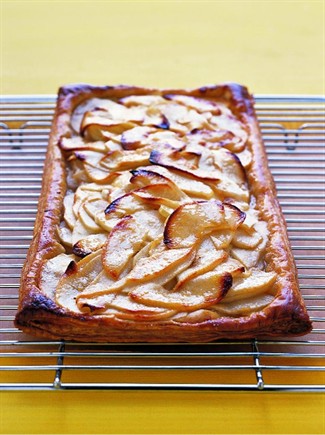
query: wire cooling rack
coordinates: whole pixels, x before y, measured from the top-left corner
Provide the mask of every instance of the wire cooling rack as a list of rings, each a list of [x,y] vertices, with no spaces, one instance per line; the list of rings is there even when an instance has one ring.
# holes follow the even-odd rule
[[[290,239],[298,268],[300,285],[314,328],[307,336],[294,339],[230,341],[205,344],[94,344],[37,340],[17,330],[12,324],[17,306],[20,273],[32,237],[33,225],[40,191],[43,163],[55,102],[55,96],[36,95],[32,96],[6,96],[1,98],[0,131],[0,231],[0,300],[1,307],[0,328],[1,351],[0,389],[6,390],[130,389],[146,390],[286,391],[315,392],[324,391],[324,309],[324,227],[325,219],[324,204],[324,135],[325,129],[324,98],[305,96],[256,96],[256,107],[269,158],[269,163],[277,185],[279,199],[286,217]]]

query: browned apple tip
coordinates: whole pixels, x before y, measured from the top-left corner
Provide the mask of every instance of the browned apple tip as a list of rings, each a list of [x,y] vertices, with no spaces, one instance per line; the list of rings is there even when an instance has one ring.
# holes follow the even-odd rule
[[[155,131],[155,129],[151,127],[145,126],[138,126],[131,129],[124,131],[121,136],[121,144],[123,149],[128,150],[134,150],[146,145],[145,142],[148,137],[150,133]]]
[[[132,175],[131,179],[130,177],[130,183],[135,184],[140,187],[140,188],[148,185],[165,183],[168,184],[173,183],[168,178],[156,172],[150,170],[142,169],[136,169],[130,171]]]
[[[186,151],[172,150],[166,150],[166,148],[163,152],[158,150],[153,150],[150,155],[149,159],[150,163],[157,165],[162,166],[168,169],[176,170],[183,173],[192,178],[199,180],[203,180],[209,182],[216,182],[220,180],[220,175],[218,171],[215,171],[215,173],[199,168],[199,160],[200,156],[199,153]]]

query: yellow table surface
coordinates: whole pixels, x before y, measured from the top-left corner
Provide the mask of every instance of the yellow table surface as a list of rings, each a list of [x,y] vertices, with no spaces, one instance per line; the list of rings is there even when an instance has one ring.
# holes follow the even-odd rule
[[[70,1],[1,1],[1,94],[54,94],[61,84],[84,82],[96,84],[129,84],[160,87],[194,87],[206,84],[234,81],[247,85],[252,92],[260,94],[324,94],[324,1]],[[203,392],[108,392],[5,392],[0,394],[0,428],[2,433],[251,433],[325,433],[325,402],[322,394]]]

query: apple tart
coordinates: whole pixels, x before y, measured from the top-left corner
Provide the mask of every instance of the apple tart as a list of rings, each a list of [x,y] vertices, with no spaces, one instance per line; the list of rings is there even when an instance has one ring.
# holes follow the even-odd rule
[[[311,324],[298,288],[296,269],[287,236],[285,222],[276,198],[276,193],[254,111],[253,99],[245,87],[233,83],[190,90],[160,90],[126,86],[102,87],[83,85],[66,86],[60,89],[45,165],[42,189],[33,239],[22,274],[19,306],[15,322],[25,332],[44,337],[81,341],[110,342],[204,342],[220,339],[237,339],[270,336],[300,335],[310,331]]]

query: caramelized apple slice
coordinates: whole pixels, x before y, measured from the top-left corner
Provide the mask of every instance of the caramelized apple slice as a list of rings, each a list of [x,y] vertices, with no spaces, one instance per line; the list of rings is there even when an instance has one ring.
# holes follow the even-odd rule
[[[143,205],[140,199],[135,196],[133,192],[129,192],[117,198],[109,204],[105,210],[106,218],[117,217],[121,218],[127,215],[131,215],[138,211],[143,210]]]
[[[179,189],[189,196],[207,200],[211,199],[215,196],[212,188],[202,182],[186,176],[185,174],[170,170],[161,166],[151,166],[150,169],[151,171],[164,176],[169,179],[175,184],[179,187]]]
[[[186,248],[182,249],[166,249],[162,251],[155,252],[149,257],[144,257],[139,260],[126,278],[128,283],[134,285],[138,283],[142,283],[150,280],[162,285],[167,283],[184,270],[191,264],[195,256],[195,250]]]
[[[55,296],[57,304],[73,312],[80,312],[76,304],[76,298],[96,277],[102,269],[101,255],[101,251],[96,251],[96,252],[85,257],[77,263],[73,261],[69,263],[66,271],[60,280],[57,287]]]
[[[225,298],[224,302],[232,302],[239,299],[243,299],[251,297],[256,296],[263,293],[271,293],[273,285],[275,282],[277,277],[276,273],[272,272],[266,272],[262,270],[256,269],[252,269],[248,275],[248,276],[243,275],[242,277],[238,277],[234,279],[232,288],[228,293],[226,298]]]
[[[219,201],[214,200],[205,201],[189,203],[182,205],[175,210],[166,221],[164,233],[164,243],[170,248],[181,248],[193,246],[199,240],[216,230],[223,229],[231,229],[235,230],[238,225],[242,222],[245,216],[240,210],[232,206],[224,205]]]
[[[156,172],[149,169],[137,169],[131,171],[132,175],[130,182],[136,186],[140,188],[156,184],[162,185],[164,184],[169,186],[174,189],[179,197],[184,195],[175,183],[169,178],[161,174]]]
[[[207,307],[217,303],[227,294],[232,282],[232,278],[230,274],[226,273],[221,276],[211,272],[199,276],[188,282],[181,288],[176,291],[170,291],[161,286],[156,283],[150,283],[138,286],[130,292],[130,297],[136,301],[151,306],[155,306],[184,311],[191,311]]]
[[[103,250],[103,258],[102,256],[103,265],[109,277],[116,280],[119,276],[132,257],[141,249],[145,242],[146,237],[146,233],[145,229],[138,225],[137,221],[131,216],[124,216],[113,229],[109,235]]]
[[[197,250],[197,252],[193,262],[188,269],[184,270],[182,273],[178,274],[177,283],[173,290],[176,290],[181,287],[185,285],[186,282],[215,268],[219,264],[227,259],[228,255],[226,251],[222,250],[217,250],[214,245],[211,239],[208,237],[203,240]]]
[[[102,248],[104,245],[107,239],[107,234],[101,233],[97,233],[99,234],[93,234],[89,235],[84,238],[79,240],[78,242],[73,245],[73,253],[78,256],[80,257],[84,257]]]
[[[217,171],[210,172],[206,170],[199,168],[199,162],[200,156],[192,152],[171,150],[166,148],[162,151],[154,149],[151,153],[149,159],[151,163],[155,165],[159,165],[169,169],[173,169],[184,173],[189,176],[193,177],[200,180],[204,180],[208,181],[215,182],[220,180],[220,173]]]

